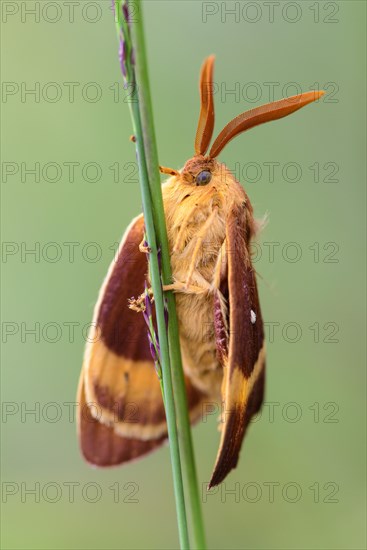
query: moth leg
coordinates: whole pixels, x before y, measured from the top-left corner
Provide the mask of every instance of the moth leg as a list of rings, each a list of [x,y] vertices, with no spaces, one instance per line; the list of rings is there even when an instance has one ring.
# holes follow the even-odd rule
[[[189,294],[201,294],[206,293],[211,289],[207,288],[198,286],[190,284],[188,287],[186,283],[184,283],[179,281],[175,281],[173,284],[165,285],[163,285],[163,290],[166,291],[172,291],[184,293]]]
[[[212,284],[212,289],[219,289],[221,280],[225,277],[227,263],[226,246],[226,240],[224,240],[218,255],[218,258],[214,270]]]
[[[192,276],[196,266],[199,253],[205,236],[209,228],[213,222],[218,213],[218,207],[214,207],[212,212],[200,230],[195,238],[196,242],[189,268],[187,277],[186,281],[186,285],[189,286],[191,281]]]
[[[173,176],[179,176],[179,172],[177,170],[170,168],[162,166],[159,166],[159,171],[163,174],[165,174]]]
[[[151,252],[151,248],[148,246],[147,242],[144,237],[142,241],[140,242],[139,247],[139,251],[143,253],[148,254]]]
[[[152,287],[148,287],[146,292],[143,292],[143,293],[136,298],[133,297],[128,300],[128,305],[129,309],[130,309],[137,312],[141,312],[145,311],[145,305],[146,293],[147,292],[151,302],[153,303],[154,301],[154,297]]]
[[[194,213],[201,208],[197,205],[196,205],[193,210],[190,211],[184,219],[181,225],[174,245],[172,250],[172,254],[177,252],[182,251],[185,236],[188,224],[192,218]]]
[[[172,250],[172,253],[176,253],[182,250],[184,241],[184,237],[187,229],[187,226],[194,213],[198,208],[197,206],[187,214],[182,223],[177,236],[176,239],[175,243]]]

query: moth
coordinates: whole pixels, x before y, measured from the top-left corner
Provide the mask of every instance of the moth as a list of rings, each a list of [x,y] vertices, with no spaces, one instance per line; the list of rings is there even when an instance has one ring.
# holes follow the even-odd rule
[[[219,447],[209,487],[219,484],[237,464],[243,439],[252,417],[261,409],[264,394],[265,364],[264,332],[255,272],[251,259],[250,244],[258,229],[249,197],[228,168],[216,158],[233,138],[258,125],[287,116],[321,97],[324,92],[309,92],[261,106],[240,114],[226,125],[215,139],[207,154],[214,127],[213,75],[214,55],[203,62],[200,78],[201,107],[195,140],[195,155],[187,161],[181,170],[161,168],[162,172],[170,176],[162,188],[173,275],[172,283],[164,289],[175,292],[187,396],[191,423],[197,421],[210,403],[218,403],[222,412],[219,424],[221,434]],[[157,449],[167,440],[167,428],[161,390],[148,343],[146,325],[142,315],[129,308],[129,298],[143,294],[147,277],[147,260],[141,246],[144,239],[144,220],[141,214],[133,220],[127,229],[120,245],[117,258],[111,265],[100,292],[85,353],[78,391],[79,414],[78,429],[82,454],[89,463],[103,467],[126,463]]]

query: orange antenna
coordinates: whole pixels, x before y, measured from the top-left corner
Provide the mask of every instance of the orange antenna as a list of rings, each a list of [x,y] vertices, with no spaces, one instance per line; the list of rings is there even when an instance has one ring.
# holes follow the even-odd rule
[[[200,82],[200,91],[201,107],[195,141],[195,151],[196,155],[205,155],[213,134],[215,116],[214,113],[213,90],[213,73],[215,57],[214,54],[205,59],[201,69]]]
[[[326,92],[322,91],[311,91],[264,105],[245,112],[239,115],[232,120],[224,127],[215,140],[208,155],[212,158],[216,158],[223,149],[233,138],[241,133],[261,124],[282,118],[296,111],[310,103],[319,99]]]

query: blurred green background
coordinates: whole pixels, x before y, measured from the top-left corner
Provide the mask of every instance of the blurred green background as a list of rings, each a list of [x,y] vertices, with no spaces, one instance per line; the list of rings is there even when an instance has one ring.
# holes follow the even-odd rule
[[[219,441],[215,414],[193,431],[209,548],[365,549],[365,436],[364,311],[365,171],[365,2],[355,1],[327,2],[172,2],[151,0],[143,4],[160,163],[179,169],[191,155],[199,108],[197,75],[204,56],[216,53],[216,131],[241,111],[274,99],[320,87],[328,91],[323,100],[282,121],[253,130],[232,142],[220,156],[235,172],[249,194],[258,217],[268,213],[269,221],[256,248],[263,316],[267,323],[268,356],[267,405],[249,433],[237,468],[217,492],[205,493]],[[8,549],[58,549],[177,548],[177,533],[168,448],[162,449],[134,465],[108,471],[90,469],[79,454],[72,411],[88,324],[99,288],[124,229],[141,208],[126,92],[122,88],[111,2],[1,2],[2,16],[2,321],[3,335],[2,358],[2,547]]]

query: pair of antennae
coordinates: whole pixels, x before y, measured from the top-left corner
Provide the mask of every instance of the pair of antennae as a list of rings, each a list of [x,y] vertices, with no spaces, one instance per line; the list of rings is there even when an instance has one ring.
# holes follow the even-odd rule
[[[209,152],[209,158],[216,158],[226,145],[237,135],[263,123],[279,119],[292,113],[312,102],[317,100],[326,92],[322,91],[310,91],[258,107],[243,113],[239,115],[232,120],[224,127],[215,140]],[[205,155],[212,137],[215,117],[214,113],[213,86],[213,75],[215,56],[212,55],[205,59],[201,69],[200,82],[200,89],[201,107],[195,141],[195,151],[196,155]]]

